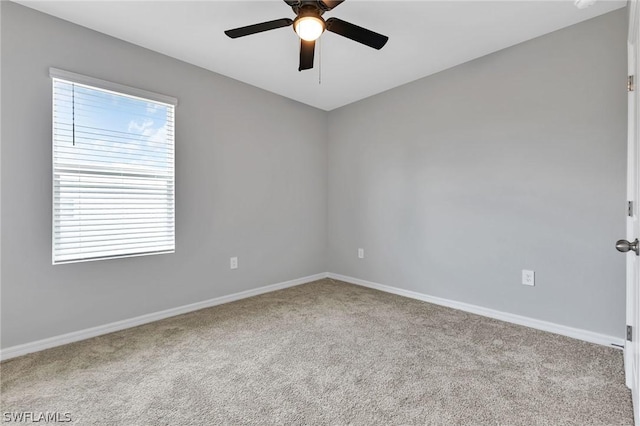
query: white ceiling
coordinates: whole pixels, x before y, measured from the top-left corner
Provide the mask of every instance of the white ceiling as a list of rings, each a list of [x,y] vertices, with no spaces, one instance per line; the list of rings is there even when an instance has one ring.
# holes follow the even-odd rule
[[[527,40],[625,6],[625,0],[600,0],[592,6],[581,10],[575,7],[573,0],[448,1],[375,1],[349,0],[324,15],[324,19],[334,16],[389,36],[389,41],[383,49],[378,51],[331,33],[324,33],[316,50],[315,69],[298,72],[299,40],[291,28],[283,28],[232,40],[223,34],[224,30],[285,17],[293,18],[293,12],[282,0],[240,1],[24,1],[18,3],[153,50],[324,110],[330,110]]]

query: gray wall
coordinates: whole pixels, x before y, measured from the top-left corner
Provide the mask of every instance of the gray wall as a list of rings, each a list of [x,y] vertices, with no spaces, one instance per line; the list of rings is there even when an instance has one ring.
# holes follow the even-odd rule
[[[442,297],[621,337],[624,320],[624,257],[614,252],[612,242],[624,235],[626,102],[625,90],[625,10],[621,10],[502,51],[334,111],[329,114],[9,2],[1,2],[1,183],[1,348],[11,346],[311,274],[329,271]],[[51,66],[178,97],[176,137],[177,253],[168,255],[51,266],[51,84],[47,70]],[[520,270],[535,269],[537,285],[533,288],[520,285]],[[240,269],[228,270],[229,256],[239,256]],[[357,247],[366,249],[366,259],[357,260]]]
[[[329,268],[331,272],[615,336],[623,336],[625,304],[625,257],[615,252],[613,242],[625,235],[626,104],[626,10],[622,9],[473,61],[331,112],[329,116]],[[536,270],[536,287],[521,286],[521,269]],[[364,247],[366,259],[357,260],[357,247]]]
[[[6,1],[1,2],[2,105],[1,188],[2,225],[1,310],[3,348],[240,291],[326,271],[326,229],[327,113]],[[176,111],[176,173],[177,249],[176,254],[51,266],[51,81],[47,75],[50,66],[177,97],[180,103]],[[239,256],[240,269],[229,271],[229,256]]]

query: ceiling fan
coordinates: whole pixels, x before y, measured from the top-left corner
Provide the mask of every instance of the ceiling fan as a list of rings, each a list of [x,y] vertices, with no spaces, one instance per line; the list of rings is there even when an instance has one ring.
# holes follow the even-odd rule
[[[293,10],[296,15],[295,19],[284,18],[242,27],[225,31],[225,34],[231,38],[236,38],[293,25],[294,32],[301,38],[299,71],[313,68],[315,48],[315,42],[325,30],[332,32],[378,50],[386,44],[388,37],[334,17],[324,20],[321,16],[324,12],[329,11],[341,4],[345,0],[284,0]]]

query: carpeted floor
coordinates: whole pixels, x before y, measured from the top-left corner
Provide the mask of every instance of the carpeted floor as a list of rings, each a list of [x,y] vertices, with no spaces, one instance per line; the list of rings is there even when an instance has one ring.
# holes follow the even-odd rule
[[[73,423],[84,425],[348,424],[368,425],[383,424],[403,425],[426,424],[560,425],[633,424],[630,393],[624,384],[622,351],[617,350],[331,280],[320,281],[196,312],[6,361],[0,364],[2,412],[69,412]]]

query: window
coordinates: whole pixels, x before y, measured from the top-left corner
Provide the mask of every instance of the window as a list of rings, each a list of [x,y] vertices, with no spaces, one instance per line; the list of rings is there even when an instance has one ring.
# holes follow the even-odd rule
[[[177,101],[173,98],[51,68],[49,73],[53,80],[53,223],[52,256],[54,264],[121,257],[175,252],[174,127],[174,111]]]

